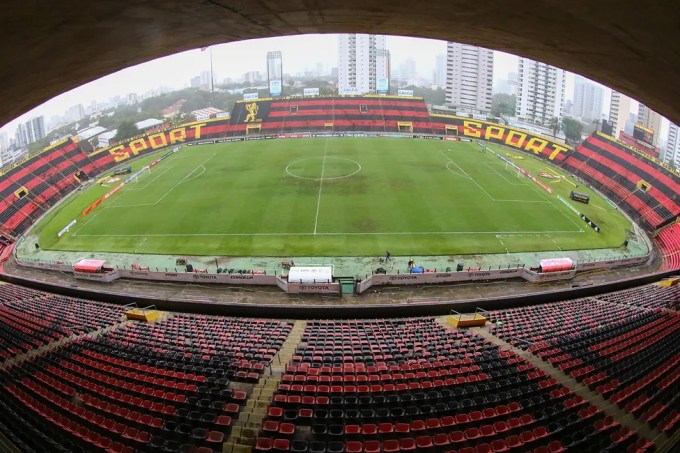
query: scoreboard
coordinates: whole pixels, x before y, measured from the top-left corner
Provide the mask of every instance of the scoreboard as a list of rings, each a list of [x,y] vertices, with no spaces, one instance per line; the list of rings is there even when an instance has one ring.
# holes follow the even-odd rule
[[[633,131],[633,137],[638,140],[648,145],[652,145],[653,147],[654,141],[654,131],[650,129],[645,127],[641,124],[635,124]]]

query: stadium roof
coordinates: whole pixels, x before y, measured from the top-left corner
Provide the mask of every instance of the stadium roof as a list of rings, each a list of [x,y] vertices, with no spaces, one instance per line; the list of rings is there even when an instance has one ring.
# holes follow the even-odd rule
[[[424,5],[403,1],[364,0],[360,2],[278,2],[222,0],[218,2],[190,2],[170,0],[99,2],[73,0],[56,8],[45,8],[41,2],[13,2],[0,18],[0,52],[7,63],[0,68],[0,124],[7,122],[50,98],[84,83],[132,65],[178,52],[219,43],[265,37],[310,33],[368,32],[439,39],[469,43],[529,57],[578,73],[632,96],[675,122],[680,123],[680,54],[680,10],[674,2],[642,3],[638,1],[595,2],[591,0],[528,0],[511,4],[434,0]]]
[[[191,112],[191,114],[197,117],[205,117],[207,118],[212,116],[217,117],[226,116],[229,114],[223,110],[217,108],[211,107],[200,109]]]
[[[136,123],[135,122],[136,127],[140,130],[144,130],[153,127],[160,125],[164,123],[162,120],[150,118],[150,119],[143,120]]]
[[[115,129],[113,130],[107,131],[99,135],[99,138],[106,139],[111,139],[116,135],[117,131],[117,129]]]
[[[94,127],[88,128],[81,131],[77,134],[80,139],[85,140],[89,140],[89,139],[98,135],[106,131],[106,128],[100,126],[96,126]]]

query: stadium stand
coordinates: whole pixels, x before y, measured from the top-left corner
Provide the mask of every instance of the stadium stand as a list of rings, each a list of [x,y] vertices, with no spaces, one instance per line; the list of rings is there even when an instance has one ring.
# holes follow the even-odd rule
[[[638,442],[637,435],[611,436],[620,428],[604,417],[601,412],[511,351],[502,349],[470,331],[447,329],[430,317],[398,320],[316,321],[308,323],[301,342],[281,379],[256,443],[255,451],[269,451],[279,445],[290,451],[382,452],[416,451],[505,451],[512,449],[527,451],[558,451],[586,444],[606,448],[615,444],[623,449]]]
[[[155,323],[120,321],[125,307],[50,294],[11,284],[0,285],[2,332],[0,379],[0,430],[23,451],[88,451],[219,452],[234,428],[244,436],[241,412],[248,410],[247,420],[259,409],[247,402],[254,385],[268,376],[278,376],[272,393],[257,393],[268,402],[254,437],[239,440],[257,451],[329,452],[476,451],[522,451],[555,452],[578,448],[588,451],[652,451],[653,443],[616,421],[521,355],[493,343],[475,331],[445,327],[433,318],[308,321],[285,367],[275,370],[269,367],[291,332],[292,322],[263,319],[168,313]],[[508,343],[527,350],[582,382],[635,416],[669,435],[678,430],[680,399],[680,316],[668,302],[677,300],[678,286],[665,287],[651,285],[589,298],[490,312],[491,332]]]
[[[1,343],[0,356],[6,359],[14,355],[27,352],[53,341],[76,334],[85,334],[106,326],[120,319],[123,313],[122,308],[105,304],[90,302],[62,296],[30,290],[12,285],[1,285],[0,290],[0,345]]]
[[[96,175],[97,169],[90,161],[86,153],[70,138],[48,148],[42,153],[29,158],[24,162],[5,171],[0,180],[0,229],[9,235],[16,236],[22,233],[41,215],[50,207],[77,187],[79,183],[74,176],[80,169],[87,168],[84,173]]]
[[[594,133],[579,145],[575,151],[564,162],[564,167],[582,178],[609,197],[635,219],[649,229],[655,229],[663,226],[674,219],[680,212],[680,202],[677,201],[680,188],[680,177],[654,163],[642,154],[638,154],[623,144],[603,134]]]
[[[192,315],[172,315],[152,324],[129,322],[119,324],[124,307],[70,298],[62,298],[12,285],[1,285],[3,331],[11,338],[31,335],[25,342],[39,337],[38,343],[24,347],[20,342],[2,343],[2,358],[15,357],[47,342],[54,342],[66,335],[80,335],[62,347],[30,357],[0,373],[0,383],[5,390],[0,397],[0,427],[27,451],[90,451],[96,447],[110,451],[178,451],[182,448],[203,451],[222,451],[222,443],[246,400],[247,392],[234,387],[233,382],[256,382],[269,364],[290,331],[291,324],[279,321]],[[9,321],[10,308],[17,305],[26,313],[43,312],[48,316],[41,318],[16,315]],[[82,335],[114,324],[118,327],[95,336]]]
[[[656,244],[661,252],[662,260],[662,270],[675,270],[680,269],[680,224],[674,223],[660,230],[655,239]]]
[[[225,377],[233,381],[256,382],[280,347],[290,331],[291,325],[285,322],[261,320],[253,320],[195,315],[177,315],[152,324],[130,325],[109,334],[105,339],[106,345],[117,350],[123,350],[129,347],[150,358],[157,357],[184,361],[186,367],[195,364],[204,367],[218,366],[225,370]],[[183,344],[178,344],[179,339],[183,340]],[[143,347],[148,344],[154,347]]]
[[[232,126],[231,135],[243,135],[249,133],[249,127],[257,126],[257,133],[291,133],[303,131],[363,131],[400,132],[400,123],[409,129],[401,132],[432,133],[428,109],[422,98],[406,98],[367,96],[343,98],[334,97],[309,99],[299,98],[288,98],[281,100],[263,100],[256,102],[240,101],[235,105],[231,119]],[[248,117],[249,113],[248,106],[257,104],[256,114],[251,118]]]
[[[490,312],[490,320],[496,324],[490,331],[500,338],[529,351],[586,385],[622,408],[671,435],[678,428],[680,404],[680,314],[676,311],[643,308],[643,306],[664,306],[671,299],[677,303],[677,290],[642,287],[633,292],[606,295],[599,299],[579,299],[557,303]]]
[[[642,287],[598,295],[597,299],[605,301],[641,307],[651,309],[665,308],[678,311],[680,308],[680,286],[676,285],[669,287],[665,287],[658,285],[648,285]]]
[[[493,343],[473,330],[447,329],[431,318],[341,321],[310,321],[282,376],[252,443],[255,451],[337,452],[464,451],[562,451],[567,448],[618,451],[644,451],[654,446],[637,433],[625,428],[519,355]],[[0,393],[0,430],[23,451],[219,451],[245,409],[250,389],[272,373],[271,362],[291,333],[292,322],[173,313],[152,324],[122,322],[124,307],[51,294],[4,283],[0,288]],[[493,334],[512,345],[531,352],[661,432],[673,435],[680,425],[680,320],[677,287],[646,286],[589,298],[490,312]],[[448,126],[460,126],[460,118],[430,115],[421,99],[367,97],[261,100],[254,109],[239,101],[230,119],[201,124],[201,140],[251,133],[282,134],[304,131],[366,131],[446,134]],[[680,179],[677,174],[604,135],[594,134],[573,152],[537,151],[543,158],[554,159],[612,199],[650,232],[658,228],[656,242],[663,258],[662,270],[680,269],[680,225],[671,222],[680,214]],[[78,170],[93,178],[136,154],[127,144],[89,154],[85,147],[67,138],[8,170],[0,177],[0,230],[13,237],[22,233],[44,212],[78,186]],[[186,126],[186,137],[199,137],[198,126]],[[0,252],[12,244],[3,236]]]

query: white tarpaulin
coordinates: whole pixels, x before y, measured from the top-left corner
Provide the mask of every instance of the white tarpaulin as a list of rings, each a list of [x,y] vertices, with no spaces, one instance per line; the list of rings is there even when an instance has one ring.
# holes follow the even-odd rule
[[[294,282],[305,283],[324,282],[328,283],[332,282],[332,266],[295,266],[290,268],[288,276],[288,282]]]

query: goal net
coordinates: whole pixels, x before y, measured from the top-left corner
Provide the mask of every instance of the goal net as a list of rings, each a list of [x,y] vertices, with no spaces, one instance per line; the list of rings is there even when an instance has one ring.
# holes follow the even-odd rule
[[[151,171],[150,167],[145,167],[140,171],[131,176],[130,183],[138,183],[140,178],[142,178],[147,175],[148,175],[152,172]]]

